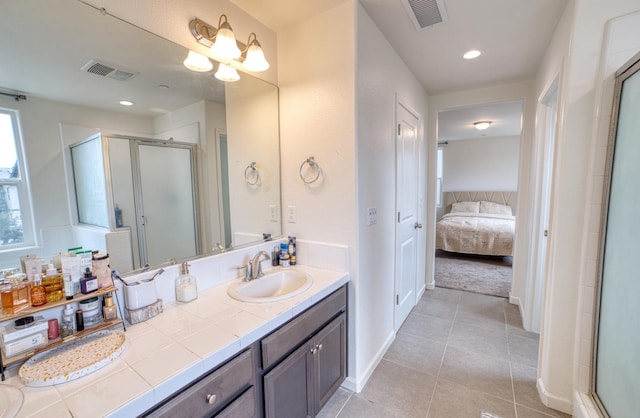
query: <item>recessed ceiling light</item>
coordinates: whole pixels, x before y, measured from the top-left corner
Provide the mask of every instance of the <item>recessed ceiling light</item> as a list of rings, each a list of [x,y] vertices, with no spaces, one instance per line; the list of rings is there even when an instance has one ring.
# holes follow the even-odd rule
[[[158,85],[158,88],[162,90],[167,90],[171,88],[167,85],[161,84],[162,85]]]
[[[463,58],[468,59],[473,59],[479,57],[481,54],[482,53],[478,50],[470,50],[463,55]]]
[[[126,100],[121,100],[119,103],[124,106],[131,106],[135,103],[134,102]]]

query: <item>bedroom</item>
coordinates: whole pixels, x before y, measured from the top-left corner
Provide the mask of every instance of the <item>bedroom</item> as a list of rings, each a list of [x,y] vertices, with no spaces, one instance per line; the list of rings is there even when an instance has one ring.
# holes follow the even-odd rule
[[[522,109],[522,101],[515,100],[447,109],[439,112],[438,117],[438,193],[435,266],[435,285],[508,298],[511,287],[516,208]]]

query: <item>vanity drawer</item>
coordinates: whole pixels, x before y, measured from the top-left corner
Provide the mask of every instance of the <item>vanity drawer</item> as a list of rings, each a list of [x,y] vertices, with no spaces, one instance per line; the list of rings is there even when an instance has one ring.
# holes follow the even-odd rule
[[[255,384],[253,355],[252,348],[244,352],[217,370],[179,392],[165,404],[145,415],[147,417],[210,417],[248,388]]]
[[[253,418],[257,416],[255,386],[253,386],[248,389],[239,397],[225,408],[225,409],[215,416],[215,418]]]
[[[262,357],[262,365],[265,370],[292,351],[306,340],[319,329],[340,313],[346,311],[347,297],[346,285],[333,293],[274,332],[261,341]]]

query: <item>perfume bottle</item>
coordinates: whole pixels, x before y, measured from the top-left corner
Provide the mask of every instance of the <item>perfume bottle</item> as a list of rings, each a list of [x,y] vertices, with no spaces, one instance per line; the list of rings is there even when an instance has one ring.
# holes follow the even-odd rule
[[[34,284],[31,290],[31,303],[33,307],[41,306],[47,303],[47,297],[45,288],[42,284],[42,279],[40,273],[36,273],[34,276]]]
[[[180,265],[180,272],[179,276],[175,279],[175,288],[176,300],[180,302],[189,302],[195,300],[197,297],[197,285],[195,277],[189,274],[189,266],[187,262],[185,262]]]
[[[116,307],[113,302],[113,299],[111,294],[107,294],[104,298],[103,316],[105,320],[112,320],[116,319],[117,314],[116,311]]]

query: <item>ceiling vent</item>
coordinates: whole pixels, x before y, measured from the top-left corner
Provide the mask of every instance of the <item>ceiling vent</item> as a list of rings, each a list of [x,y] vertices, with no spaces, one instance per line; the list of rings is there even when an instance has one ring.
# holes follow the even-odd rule
[[[122,68],[123,67],[117,68],[116,66],[95,60],[91,60],[81,67],[81,70],[90,73],[109,78],[119,81],[125,81],[133,77],[139,73],[133,71]]]
[[[444,0],[403,0],[403,3],[415,27],[419,31],[437,24],[448,21],[448,19],[444,5]]]

